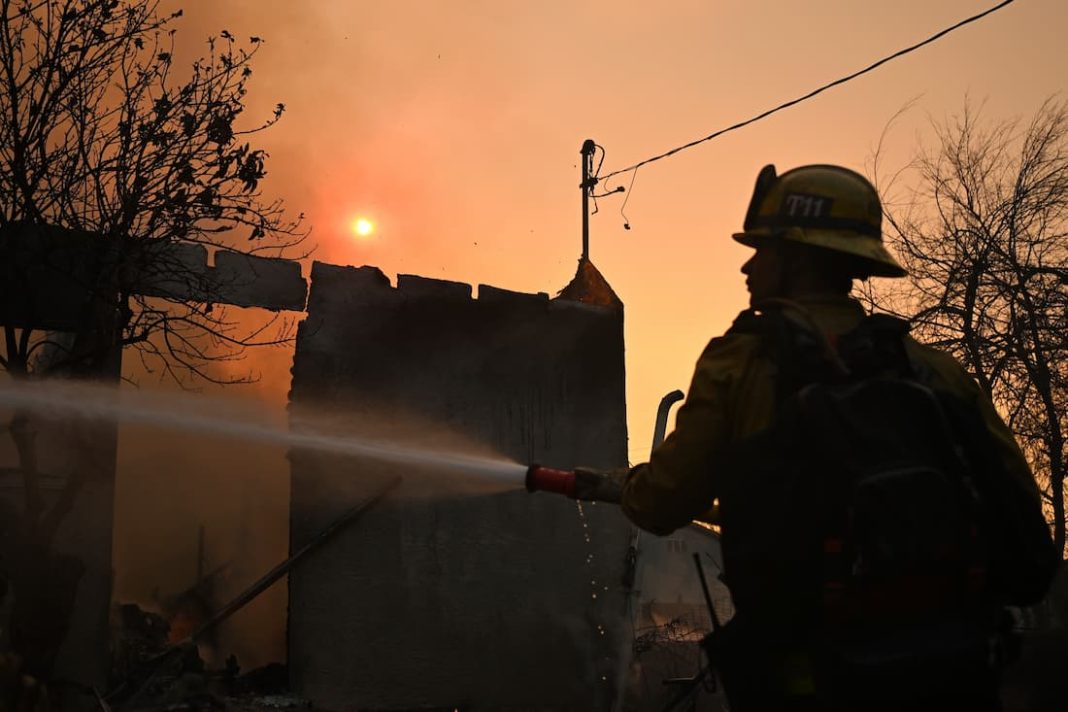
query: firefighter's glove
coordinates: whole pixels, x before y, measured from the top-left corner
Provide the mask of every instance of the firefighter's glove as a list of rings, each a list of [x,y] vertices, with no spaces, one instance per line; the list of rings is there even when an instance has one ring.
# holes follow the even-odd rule
[[[579,468],[575,472],[575,499],[589,501],[599,501],[615,503],[621,502],[623,485],[628,474],[626,470],[614,471],[601,471]]]

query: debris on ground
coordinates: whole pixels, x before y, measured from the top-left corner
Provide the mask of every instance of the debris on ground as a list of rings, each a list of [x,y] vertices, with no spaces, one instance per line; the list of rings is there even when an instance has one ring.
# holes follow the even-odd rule
[[[145,610],[135,604],[119,604],[114,613],[114,623],[112,645],[112,675],[114,679],[124,679],[136,672],[136,668],[164,652],[168,646],[169,625],[166,619],[160,614]]]
[[[169,644],[169,623],[160,615],[143,609],[134,603],[118,606],[113,641],[113,680],[111,689],[104,697],[107,706],[115,712],[205,712],[217,710],[248,712],[255,710],[285,710],[296,712],[313,710],[309,702],[288,692],[288,670],[285,665],[274,663],[242,673],[237,656],[229,655],[221,669],[207,669],[197,646],[191,643]]]

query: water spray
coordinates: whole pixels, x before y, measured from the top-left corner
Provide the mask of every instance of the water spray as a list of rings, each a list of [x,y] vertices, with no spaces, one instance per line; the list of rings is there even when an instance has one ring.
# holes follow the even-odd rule
[[[182,394],[164,394],[136,391],[120,391],[113,387],[59,380],[0,383],[0,406],[29,412],[47,419],[77,419],[93,421],[111,421],[133,425],[162,427],[191,432],[362,458],[451,472],[515,488],[522,488],[527,467],[506,459],[445,451],[422,449],[398,443],[351,436],[333,435],[315,427],[314,422],[298,423],[299,430],[255,419],[255,414],[232,412],[227,418],[225,403],[203,397],[191,398]]]
[[[165,427],[185,431],[305,449],[454,472],[515,487],[525,486],[528,491],[554,492],[576,500],[620,503],[622,495],[623,475],[582,469],[564,470],[537,465],[525,466],[504,459],[415,448],[403,444],[317,432],[311,425],[294,431],[280,425],[251,419],[246,412],[227,418],[222,403],[201,397],[194,399],[184,395],[133,391],[120,392],[113,387],[66,381],[54,381],[10,382],[0,384],[0,406],[25,410],[46,418],[70,418],[88,420],[110,420],[127,424]]]

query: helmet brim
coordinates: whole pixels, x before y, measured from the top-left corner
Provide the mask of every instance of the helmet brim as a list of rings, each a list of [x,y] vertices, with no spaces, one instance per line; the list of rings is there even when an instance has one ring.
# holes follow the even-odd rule
[[[731,235],[734,240],[753,249],[771,244],[779,239],[844,253],[857,258],[864,271],[871,276],[898,278],[907,276],[907,272],[892,256],[881,241],[871,236],[851,231],[792,228],[785,230],[771,230],[758,228]]]

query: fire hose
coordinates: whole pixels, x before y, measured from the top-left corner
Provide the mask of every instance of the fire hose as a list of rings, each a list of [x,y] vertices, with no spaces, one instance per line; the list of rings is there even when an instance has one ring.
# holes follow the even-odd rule
[[[526,474],[525,485],[528,492],[551,492],[582,501],[597,501],[617,504],[621,504],[623,487],[626,477],[625,472],[615,471],[603,472],[579,468],[571,470],[557,469],[534,464],[529,467]],[[697,517],[695,521],[716,525],[719,519],[719,510],[718,503],[713,503],[709,508]]]

